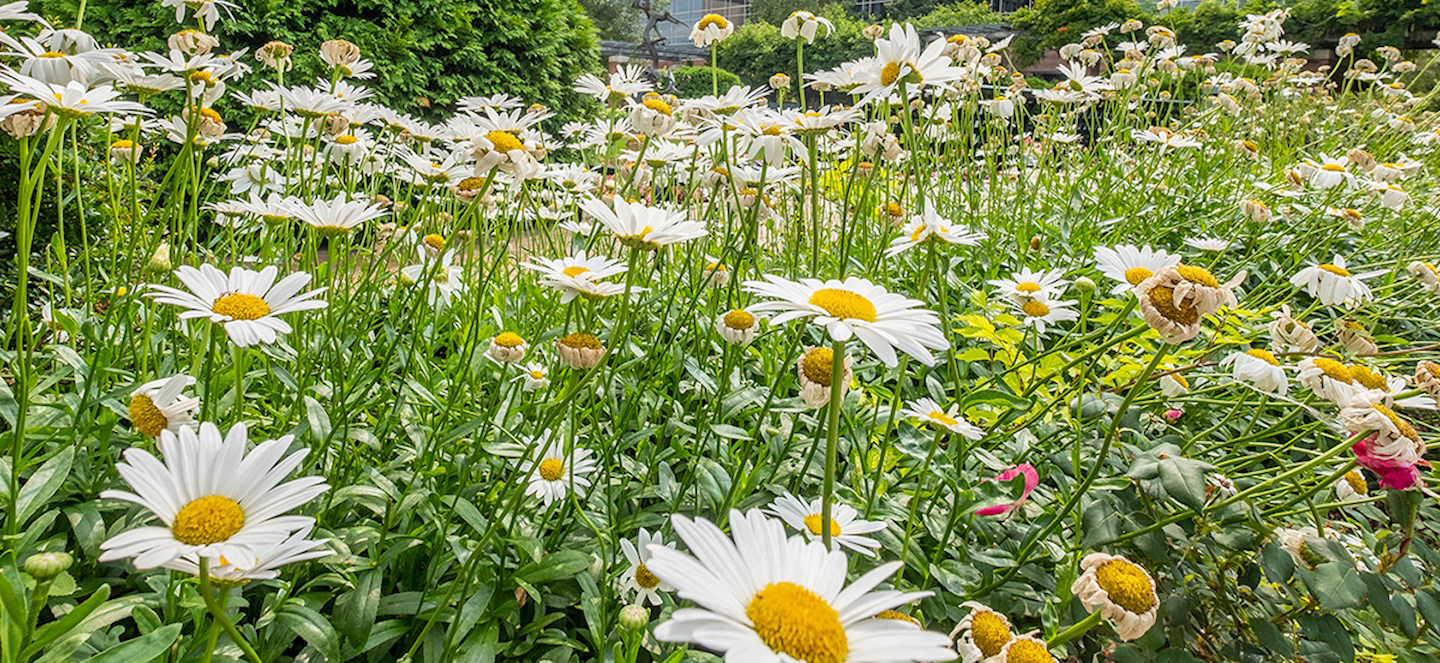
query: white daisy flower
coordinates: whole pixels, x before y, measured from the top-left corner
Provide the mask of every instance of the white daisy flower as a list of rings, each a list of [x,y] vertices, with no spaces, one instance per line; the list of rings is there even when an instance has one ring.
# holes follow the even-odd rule
[[[206,422],[196,431],[186,427],[177,434],[163,430],[157,444],[164,462],[143,449],[128,448],[116,471],[134,491],[104,490],[99,497],[132,502],[148,509],[164,526],[143,526],[120,533],[101,544],[101,563],[131,557],[137,569],[153,568],[186,556],[201,556],[240,568],[253,569],[259,561],[258,549],[284,541],[292,532],[314,525],[314,518],[281,515],[316,498],[328,489],[323,478],[312,476],[281,483],[307,457],[307,448],[281,458],[293,441],[293,435],[266,441],[247,452],[248,440],[246,425],[237,423],[222,437],[216,425]]]
[[[1230,354],[1219,363],[1221,367],[1230,367],[1232,379],[1249,384],[1262,391],[1283,396],[1288,393],[1288,376],[1275,355],[1263,349],[1252,349]]]
[[[1357,468],[1347,472],[1338,480],[1334,484],[1337,500],[1342,501],[1348,501],[1367,498],[1369,494],[1368,483],[1362,471]]]
[[[885,530],[886,523],[882,521],[868,521],[859,519],[856,510],[846,504],[833,503],[831,512],[830,533],[832,542],[859,553],[873,557],[881,544],[872,538],[863,535]],[[779,518],[791,527],[799,531],[811,541],[820,541],[823,537],[823,504],[821,498],[806,502],[787,492],[772,503],[767,512]]]
[[[1378,275],[1384,272],[1372,272],[1356,275],[1350,272],[1343,257],[1335,255],[1332,263],[1323,263],[1302,269],[1289,280],[1294,287],[1303,287],[1308,294],[1318,299],[1326,306],[1340,305],[1352,308],[1370,300],[1372,291],[1362,280]]]
[[[698,604],[698,608],[678,610],[654,629],[656,639],[668,642],[690,642],[723,655],[727,660],[751,663],[784,663],[824,661],[843,663],[878,663],[886,661],[951,661],[955,656],[946,635],[916,629],[909,621],[875,618],[878,613],[927,597],[929,592],[904,593],[893,590],[871,591],[902,566],[899,562],[886,563],[846,585],[845,552],[826,550],[820,543],[786,538],[783,524],[754,509],[747,513],[731,511],[732,539],[709,521],[674,516],[674,528],[695,556],[652,545],[649,568],[663,581],[676,587],[679,595]]]
[[[1036,297],[1018,301],[1011,300],[1010,304],[1021,317],[1023,324],[1034,327],[1039,334],[1043,335],[1054,330],[1054,325],[1060,322],[1071,321],[1079,319],[1079,313],[1071,308],[1076,302],[1072,300],[1053,300],[1041,297]]]
[[[634,591],[636,595],[635,602],[641,605],[662,605],[660,593],[673,591],[673,587],[663,581],[648,569],[647,564],[651,557],[651,546],[674,548],[673,544],[666,544],[661,534],[657,532],[653,535],[642,527],[638,539],[638,545],[625,538],[620,541],[621,550],[629,565],[619,578],[622,592]]]
[[[141,385],[133,391],[128,406],[128,416],[135,429],[150,437],[158,437],[164,431],[176,433],[185,428],[194,429],[196,425],[193,415],[199,408],[200,398],[182,398],[182,392],[195,383],[195,378],[181,374],[168,378],[151,381]]]
[[[934,312],[920,307],[922,302],[891,293],[867,280],[856,277],[839,280],[802,279],[798,282],[774,275],[765,275],[764,281],[747,281],[743,286],[747,292],[775,299],[749,307],[753,312],[780,311],[771,324],[779,325],[796,319],[814,318],[813,323],[825,328],[833,341],[846,341],[856,336],[878,356],[885,365],[893,367],[897,364],[896,348],[903,351],[928,366],[935,364],[932,350],[948,347],[946,339],[939,329],[939,320]]]
[[[276,283],[277,267],[269,266],[257,271],[235,266],[227,274],[206,263],[198,269],[187,265],[178,268],[174,274],[188,290],[158,285],[148,286],[153,292],[145,294],[159,302],[183,307],[180,319],[206,318],[224,328],[231,341],[242,347],[263,343],[275,343],[279,335],[291,332],[291,327],[276,316],[287,313],[324,308],[328,303],[314,298],[324,292],[325,288],[299,294],[312,277],[304,272],[295,272]]]
[[[1100,246],[1094,248],[1094,256],[1099,270],[1107,277],[1118,282],[1111,290],[1111,295],[1119,295],[1132,290],[1134,286],[1164,269],[1175,266],[1181,261],[1181,256],[1168,253],[1163,250],[1154,250],[1149,246],[1119,245],[1112,248]]]
[[[694,26],[689,35],[690,40],[699,48],[705,48],[730,36],[734,31],[734,24],[724,17],[718,14],[711,13],[703,16]]]
[[[782,22],[781,29],[782,36],[789,39],[802,39],[808,44],[813,44],[821,26],[825,29],[825,35],[834,31],[834,24],[827,19],[817,16],[811,12],[802,10],[793,12]]]
[[[660,206],[650,206],[639,203],[631,203],[616,195],[612,206],[597,198],[582,199],[579,204],[584,211],[597,220],[623,244],[631,248],[655,249],[699,238],[709,234],[703,223],[689,220],[686,210]]]
[[[1090,612],[1099,611],[1112,622],[1121,640],[1130,641],[1139,638],[1155,624],[1159,602],[1153,579],[1146,570],[1123,557],[1093,552],[1081,561],[1082,575],[1072,584],[1071,591]]]
[[[521,266],[540,273],[541,284],[561,291],[561,303],[567,303],[578,296],[596,299],[623,294],[625,285],[601,280],[625,272],[628,268],[624,262],[601,256],[589,256],[582,250],[571,256],[559,259],[536,258],[529,262],[522,262]],[[632,287],[632,292],[643,292],[646,288]]]
[[[1213,252],[1222,252],[1227,250],[1231,247],[1232,242],[1226,239],[1201,237],[1199,238],[1188,238],[1183,242],[1187,245],[1200,251]]]
[[[994,279],[986,282],[995,287],[998,294],[1014,302],[1022,304],[1028,300],[1055,297],[1061,294],[1068,281],[1062,278],[1064,271],[1059,269],[1043,271],[1036,271],[1026,268],[1008,278]]]
[[[546,507],[557,501],[564,499],[572,488],[578,490],[590,487],[590,480],[584,476],[594,471],[597,467],[590,451],[577,446],[568,455],[563,451],[564,441],[552,438],[547,433],[530,441],[538,447],[535,460],[526,459],[522,462],[520,482],[527,484],[525,495],[539,498]]]
[[[289,207],[293,217],[303,221],[324,235],[338,235],[346,233],[367,221],[385,216],[387,213],[382,207],[363,197],[351,197],[342,191],[330,200],[319,199],[309,203],[294,203]]]
[[[399,269],[399,282],[409,285],[425,282],[427,306],[443,308],[449,306],[456,296],[468,290],[468,285],[465,280],[463,266],[454,264],[455,253],[431,253],[435,250],[427,243],[422,242],[416,249],[419,262]]]
[[[893,256],[931,240],[950,244],[975,245],[985,238],[984,234],[971,232],[968,228],[954,224],[948,220],[940,217],[933,204],[927,204],[919,219],[914,219],[904,227],[904,234],[894,239],[884,253],[888,257]]]
[[[959,411],[958,404],[943,409],[934,399],[922,398],[909,403],[900,413],[904,417],[911,418],[935,428],[944,430],[974,440],[980,440],[984,435],[984,431],[965,420]]]
[[[524,372],[515,379],[523,382],[522,387],[525,392],[533,392],[544,388],[549,385],[549,375],[548,370],[545,365],[537,362],[532,362],[524,367]]]
[[[752,313],[744,309],[734,309],[716,317],[716,330],[723,340],[732,345],[746,345],[753,340],[759,329],[758,318]]]

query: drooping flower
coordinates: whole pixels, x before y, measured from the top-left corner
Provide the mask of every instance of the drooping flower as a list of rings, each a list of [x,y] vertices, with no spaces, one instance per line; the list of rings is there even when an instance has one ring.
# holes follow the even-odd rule
[[[1228,356],[1220,362],[1221,367],[1231,367],[1233,379],[1249,384],[1264,392],[1286,395],[1288,391],[1288,376],[1275,355],[1263,349],[1255,348],[1234,353]]]
[[[1010,621],[1005,616],[978,602],[970,601],[962,604],[961,608],[968,608],[969,612],[956,626],[950,634],[964,663],[977,663],[1000,655],[1005,646],[1014,639]]]
[[[1341,305],[1352,308],[1371,299],[1371,290],[1362,280],[1381,273],[1352,274],[1346,267],[1346,261],[1337,254],[1331,263],[1324,263],[1303,268],[1290,279],[1291,284],[1296,287],[1303,287],[1308,294],[1319,299],[1326,306]]]

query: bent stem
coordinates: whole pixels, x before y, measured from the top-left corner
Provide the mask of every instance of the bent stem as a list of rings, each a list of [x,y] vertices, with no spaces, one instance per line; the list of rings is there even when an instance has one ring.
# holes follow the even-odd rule
[[[841,405],[843,398],[845,341],[833,341],[830,392],[828,404],[826,451],[822,499],[821,527],[822,541],[829,550],[832,534],[832,510],[835,478],[838,455],[838,433]]]
[[[263,663],[253,648],[224,613],[224,606],[211,594],[211,584],[209,574],[209,558],[202,555],[199,559],[199,570],[200,594],[208,610],[214,619],[253,663]],[[228,590],[222,590],[221,595],[222,600],[228,594]]]
[[[1102,618],[1102,613],[1098,610],[1091,613],[1084,619],[1052,637],[1046,642],[1046,646],[1053,649],[1083,634],[1088,631],[1100,622]]]

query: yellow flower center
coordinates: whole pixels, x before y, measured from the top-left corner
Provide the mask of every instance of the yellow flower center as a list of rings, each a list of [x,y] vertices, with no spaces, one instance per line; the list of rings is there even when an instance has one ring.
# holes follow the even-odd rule
[[[749,329],[754,326],[756,320],[753,314],[743,310],[738,309],[727,312],[723,318],[724,325],[731,329],[743,331]]]
[[[230,498],[218,495],[209,495],[190,502],[177,513],[171,526],[172,534],[176,540],[189,545],[207,545],[227,540],[241,530],[245,522],[245,514],[239,504]]]
[[[349,134],[343,134],[337,136],[333,139],[336,144],[343,145],[349,145],[354,144],[359,141],[356,136]]]
[[[920,622],[913,617],[895,610],[885,610],[876,614],[874,618],[881,619],[887,619],[908,622],[918,627],[921,626]]]
[[[1318,264],[1319,269],[1338,276],[1347,277],[1351,276],[1351,272],[1345,269],[1332,264]]]
[[[591,271],[586,267],[577,265],[568,267],[562,270],[562,272],[565,276],[574,277]]]
[[[561,338],[559,342],[568,347],[579,349],[602,349],[603,347],[595,336],[583,333],[572,333]]]
[[[931,412],[927,416],[934,421],[949,426],[957,425],[959,423],[957,419],[949,415],[942,411],[936,410]]]
[[[1181,277],[1189,281],[1211,287],[1219,287],[1220,285],[1217,279],[1207,270],[1203,268],[1185,265],[1176,265],[1176,271]]]
[[[1022,307],[1023,312],[1032,317],[1042,317],[1048,315],[1050,311],[1049,306],[1042,301],[1033,299],[1026,302]]]
[[[1165,318],[1174,322],[1187,326],[1197,324],[1200,316],[1197,308],[1192,305],[1177,306],[1174,301],[1174,289],[1168,286],[1155,286],[1148,294],[1151,305]]]
[[[654,589],[660,585],[660,579],[643,563],[638,563],[634,575],[635,584],[643,589]]]
[[[1361,495],[1368,495],[1368,484],[1358,470],[1351,470],[1345,474],[1343,478],[1355,492]]]
[[[520,140],[513,134],[507,131],[497,130],[493,130],[488,132],[484,135],[485,139],[489,141],[495,151],[507,153],[516,150],[523,150],[524,147]]]
[[[881,76],[881,83],[888,86],[900,82],[908,84],[919,84],[923,82],[923,77],[913,63],[905,62],[907,63],[889,62],[882,67]],[[902,78],[900,75],[902,65],[908,68],[907,74]]]
[[[1261,349],[1250,349],[1244,353],[1250,356],[1259,359],[1273,366],[1279,366],[1280,364],[1275,355],[1268,351]]]
[[[128,415],[134,427],[146,435],[152,437],[157,437],[168,427],[168,420],[149,396],[142,394],[135,394],[130,401],[128,408]]]
[[[1133,614],[1144,614],[1156,603],[1155,591],[1152,582],[1146,573],[1134,564],[1122,559],[1112,559],[1099,567],[1096,571],[1096,578],[1100,587],[1106,591],[1111,601]]]
[[[783,132],[783,128],[778,125],[764,125],[761,131],[762,134],[768,136],[780,136]]]
[[[513,332],[506,331],[498,335],[493,339],[493,343],[499,346],[507,348],[512,348],[520,346],[524,344],[523,338],[517,334]]]
[[[753,596],[746,608],[746,615],[750,620],[757,635],[771,650],[808,663],[841,663],[848,658],[849,651],[847,634],[836,610],[819,596],[804,587],[788,582],[768,584]]]
[[[921,240],[922,236],[928,228],[928,226],[920,223],[912,233],[910,237],[912,242],[917,242]]]
[[[1016,285],[1016,290],[1027,295],[1040,291],[1041,287],[1038,283],[1031,281],[1023,282]]]
[[[422,242],[429,247],[438,251],[442,251],[447,247],[447,242],[444,237],[438,234],[428,234],[422,237]]]
[[[62,58],[66,56],[66,54],[62,52],[56,51],[50,51],[41,54],[37,57],[54,59],[55,58]]]
[[[191,73],[189,76],[191,82],[207,85],[212,85],[216,83],[216,78],[211,72],[203,70],[198,70]]]
[[[1174,373],[1167,376],[1184,389],[1188,390],[1190,387],[1188,380],[1182,374]]]
[[[873,303],[863,296],[847,290],[832,288],[823,288],[815,291],[808,300],[808,304],[821,308],[833,316],[840,319],[852,319],[873,322],[877,321],[877,312]]]
[[[704,15],[697,25],[697,29],[703,30],[713,26],[722,30],[726,29],[729,25],[728,19],[720,15],[711,13]]]
[[[1375,404],[1373,408],[1388,418],[1395,427],[1401,436],[1413,440],[1419,440],[1420,438],[1415,428],[1391,409],[1383,404]]]
[[[1325,358],[1318,358],[1313,360],[1312,365],[1321,370],[1323,374],[1341,382],[1348,384],[1353,381],[1353,375],[1347,366],[1337,361]]]
[[[1361,365],[1351,365],[1347,367],[1352,381],[1360,384],[1370,389],[1386,389],[1388,384],[1385,378],[1368,367]]]
[[[203,117],[217,123],[223,123],[223,120],[219,113],[211,108],[202,108],[200,112]]]
[[[803,374],[809,381],[828,387],[832,383],[833,352],[830,348],[822,347],[817,347],[806,352],[801,362],[801,370]]]
[[[1346,172],[1346,169],[1344,165],[1331,163],[1328,163],[1321,166],[1322,170],[1333,172]]]
[[[217,298],[212,305],[212,311],[217,314],[227,316],[234,320],[254,320],[270,314],[270,309],[266,301],[259,296],[242,293],[230,293]]]
[[[999,615],[992,611],[984,611],[972,615],[970,628],[971,640],[981,651],[987,657],[993,656],[999,653],[1004,646],[1012,640],[1012,634],[1005,620]]]
[[[539,465],[539,472],[542,478],[547,481],[557,481],[564,475],[564,465],[561,460],[554,458],[545,458]]]
[[[823,520],[821,514],[811,514],[804,517],[804,522],[807,528],[814,535],[819,537],[822,533],[822,528]],[[830,518],[830,534],[838,537],[841,533],[841,528],[839,524],[835,519]]]
[[[1130,285],[1135,286],[1154,275],[1153,271],[1144,267],[1132,267],[1124,271],[1124,278]]]
[[[903,217],[906,213],[904,208],[896,202],[888,202],[884,208],[886,213],[893,217]]]
[[[659,99],[650,98],[642,102],[643,106],[664,115],[669,116],[673,114],[673,109],[669,104]]]
[[[122,139],[114,142],[111,146],[114,149],[129,149],[134,147],[134,143],[127,139]]]
[[[1049,652],[1043,643],[1032,640],[1021,640],[1011,645],[1004,663],[1054,663],[1055,659]]]
[[[542,380],[546,378],[544,371],[539,370],[529,371],[530,378],[534,380]]]

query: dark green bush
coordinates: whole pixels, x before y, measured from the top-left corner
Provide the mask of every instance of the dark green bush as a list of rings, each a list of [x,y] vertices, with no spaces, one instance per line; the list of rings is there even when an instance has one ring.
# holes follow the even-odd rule
[[[295,70],[287,75],[287,82],[312,81],[323,69],[316,50],[325,39],[343,38],[356,43],[375,66],[376,77],[367,82],[382,102],[396,109],[425,116],[431,106],[447,106],[462,96],[504,92],[547,105],[565,114],[579,109],[583,101],[571,92],[573,80],[583,73],[601,68],[593,25],[577,0],[510,0],[503,2],[468,0],[253,0],[243,3],[232,19],[222,18],[214,30],[224,49],[255,48],[275,39],[295,46]],[[156,3],[127,0],[89,0],[83,26],[103,42],[135,49],[164,49],[165,37],[183,27],[173,22],[173,14]],[[30,6],[65,24],[73,23],[79,0],[39,0]]]
[[[696,98],[712,94],[713,89],[712,82],[712,67],[683,66],[674,69],[670,73],[674,82],[677,94],[683,98]],[[718,89],[723,92],[733,86],[741,84],[741,77],[720,67],[717,72]]]

